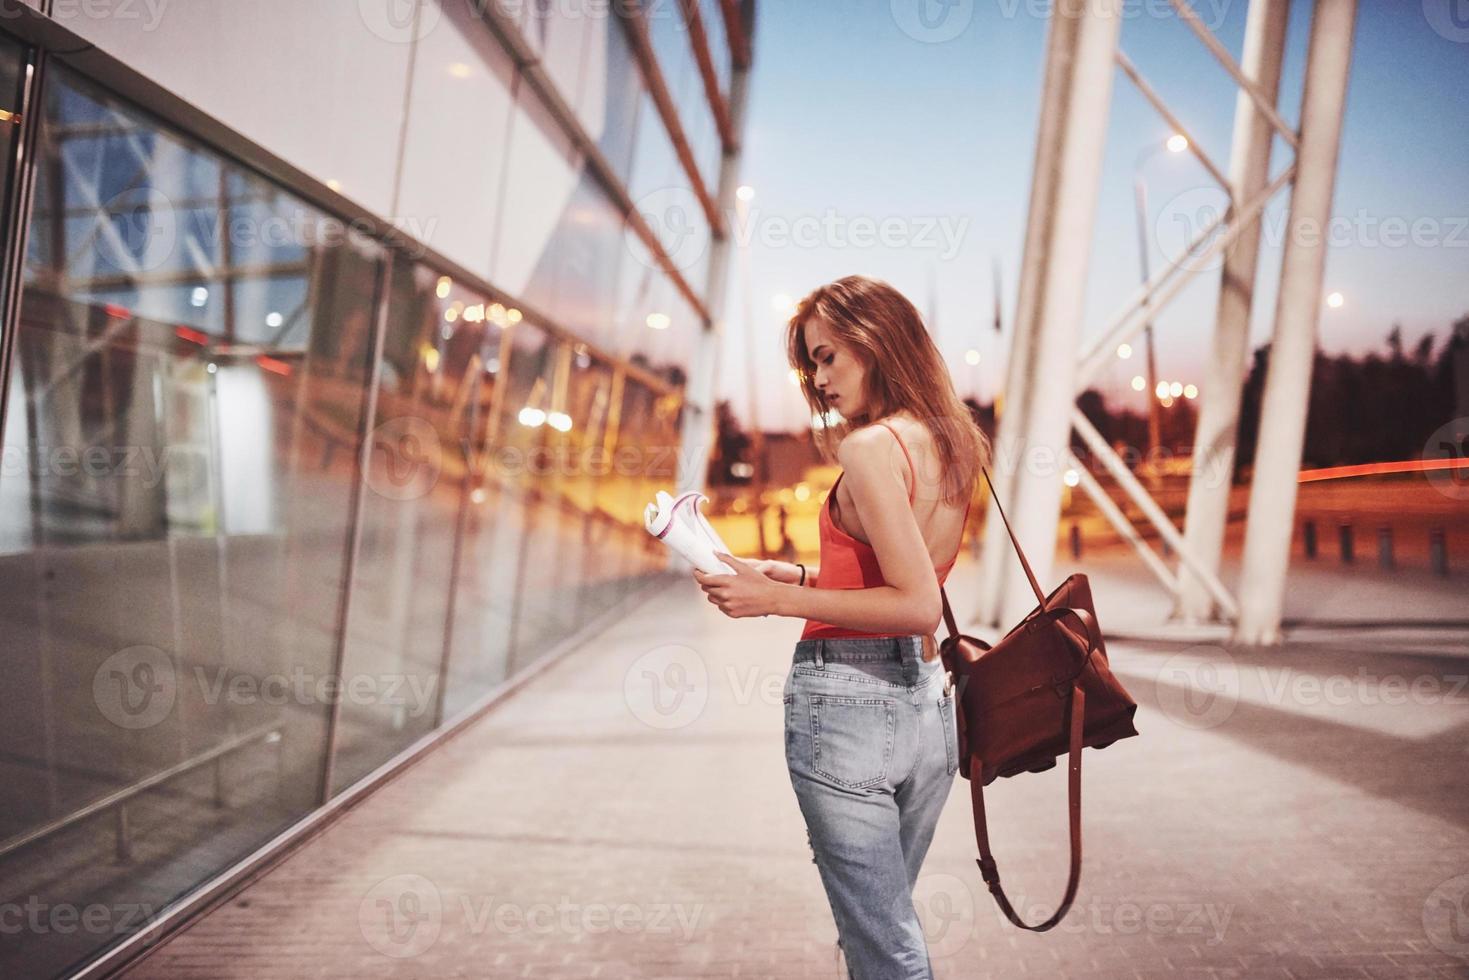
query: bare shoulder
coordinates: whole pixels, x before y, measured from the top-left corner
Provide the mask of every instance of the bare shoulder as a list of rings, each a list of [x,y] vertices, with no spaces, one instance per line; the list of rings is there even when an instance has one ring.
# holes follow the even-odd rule
[[[844,470],[853,473],[853,479],[870,486],[877,480],[895,485],[900,493],[906,493],[910,476],[905,449],[894,439],[894,434],[882,425],[874,424],[852,431],[838,446],[837,458]],[[908,441],[906,430],[900,429],[904,443]],[[899,425],[916,425],[906,421]]]
[[[886,455],[886,448],[892,444],[892,435],[877,425],[869,425],[855,430],[847,435],[838,446],[837,455],[838,461],[846,468],[881,459]]]

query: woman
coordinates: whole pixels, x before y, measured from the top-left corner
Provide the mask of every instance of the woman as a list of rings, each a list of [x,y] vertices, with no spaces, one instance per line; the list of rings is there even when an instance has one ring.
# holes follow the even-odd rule
[[[801,301],[787,328],[788,355],[809,406],[828,423],[815,434],[821,454],[844,467],[820,514],[820,564],[815,568],[779,561],[744,561],[720,554],[736,574],[693,574],[711,601],[730,617],[778,614],[806,619],[784,690],[787,765],[851,976],[859,980],[932,977],[931,963],[911,895],[958,765],[953,698],[934,643],[942,612],[940,586],[958,557],[973,487],[989,452],[989,442],[955,392],[944,362],[913,305],[887,283],[852,275],[819,288]]]

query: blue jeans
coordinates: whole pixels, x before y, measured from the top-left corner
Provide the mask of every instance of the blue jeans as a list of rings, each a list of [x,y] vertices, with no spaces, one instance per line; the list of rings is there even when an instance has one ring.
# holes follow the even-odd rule
[[[926,943],[911,895],[958,766],[953,697],[940,661],[923,662],[921,635],[798,640],[784,691],[786,758],[791,781],[806,824],[814,858],[830,904],[850,976],[856,980],[892,980],[933,977]]]

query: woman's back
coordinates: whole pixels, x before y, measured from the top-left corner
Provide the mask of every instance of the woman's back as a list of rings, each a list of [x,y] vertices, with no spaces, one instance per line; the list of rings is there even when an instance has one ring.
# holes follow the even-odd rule
[[[955,557],[959,549],[969,507],[969,500],[950,504],[942,500],[942,465],[931,435],[926,426],[902,414],[895,414],[882,420],[893,429],[899,442],[896,462],[904,472],[905,485],[910,488],[914,516],[930,555],[930,563],[937,569],[942,568]],[[842,532],[870,546],[869,537],[862,526],[850,494],[839,479],[832,490],[828,504],[831,519]]]

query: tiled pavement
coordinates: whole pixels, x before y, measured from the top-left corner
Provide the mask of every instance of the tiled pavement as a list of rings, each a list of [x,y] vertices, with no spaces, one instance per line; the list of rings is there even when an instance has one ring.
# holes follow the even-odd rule
[[[688,579],[643,605],[596,644],[554,664],[522,690],[386,786],[242,894],[138,966],[132,977],[837,977],[831,921],[783,763],[781,689],[799,622],[725,619]],[[1365,630],[1260,653],[1175,643],[1109,640],[1112,664],[1139,702],[1138,736],[1084,756],[1084,872],[1070,915],[1048,934],[1022,933],[999,916],[976,871],[965,784],[957,780],[916,894],[940,977],[1469,977],[1469,655],[1461,632],[1383,639]],[[1065,766],[994,783],[987,795],[996,855],[1012,902],[1031,918],[1048,914],[1066,881]],[[1125,618],[1126,578],[1113,576],[1097,595],[1103,627]],[[956,568],[950,593],[960,607],[972,564]]]

